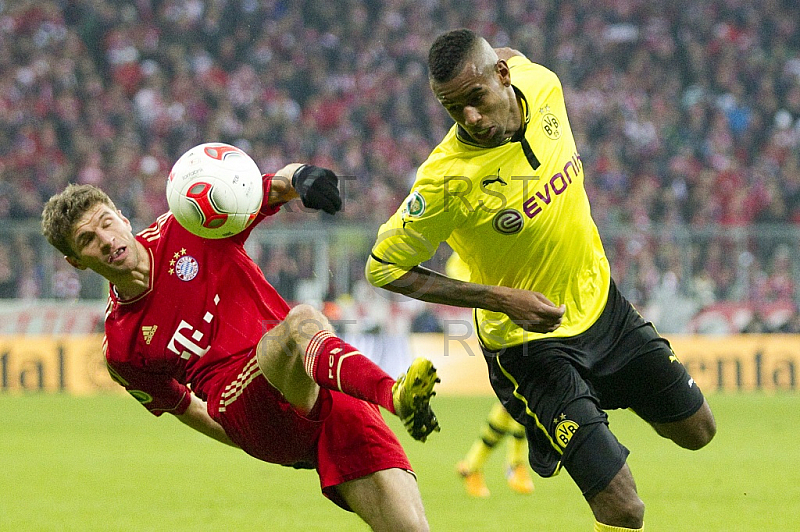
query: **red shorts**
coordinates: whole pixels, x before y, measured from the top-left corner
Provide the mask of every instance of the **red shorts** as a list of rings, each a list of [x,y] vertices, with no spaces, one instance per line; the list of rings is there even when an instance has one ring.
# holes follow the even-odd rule
[[[208,397],[209,415],[222,425],[229,437],[247,453],[266,462],[299,467],[314,467],[318,472],[323,493],[340,506],[349,509],[333,486],[389,468],[399,468],[411,471],[411,466],[397,438],[384,421],[378,407],[336,391],[321,389],[314,409],[307,415],[300,414],[264,376],[252,358],[239,375],[231,375],[228,386]]]

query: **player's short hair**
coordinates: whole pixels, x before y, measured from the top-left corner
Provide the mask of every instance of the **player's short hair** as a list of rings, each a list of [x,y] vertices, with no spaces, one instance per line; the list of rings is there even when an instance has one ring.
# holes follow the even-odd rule
[[[429,78],[435,83],[444,83],[456,77],[463,67],[466,60],[478,44],[480,37],[474,32],[465,28],[452,30],[439,36],[430,47],[428,58]]]
[[[66,256],[74,257],[75,253],[71,245],[71,238],[74,226],[86,212],[99,203],[103,203],[116,211],[116,207],[108,195],[100,189],[92,185],[83,185],[69,184],[62,192],[51,197],[45,205],[42,212],[42,232],[50,244]]]

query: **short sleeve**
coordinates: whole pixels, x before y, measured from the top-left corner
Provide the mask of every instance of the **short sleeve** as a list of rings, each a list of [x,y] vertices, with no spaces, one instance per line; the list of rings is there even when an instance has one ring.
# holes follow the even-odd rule
[[[382,286],[400,277],[412,268],[432,258],[441,242],[447,239],[455,228],[459,226],[466,218],[464,192],[470,188],[466,178],[448,177],[435,180],[426,178],[421,173],[415,186],[394,215],[380,228],[366,268],[366,276],[370,283],[376,286]]]

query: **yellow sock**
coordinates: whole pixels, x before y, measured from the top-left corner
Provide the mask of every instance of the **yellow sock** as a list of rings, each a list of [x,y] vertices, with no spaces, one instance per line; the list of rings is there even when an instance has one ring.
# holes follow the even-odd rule
[[[487,423],[504,433],[508,432],[512,427],[513,425],[517,425],[516,421],[515,421],[500,403],[495,403],[490,412],[487,419]]]
[[[498,402],[491,410],[487,419],[481,429],[480,437],[474,442],[467,454],[463,462],[469,471],[476,471],[482,469],[489,456],[499,441],[505,436],[507,428],[507,421],[510,417],[502,406]]]
[[[476,471],[482,469],[488,457],[493,449],[494,448],[489,446],[480,438],[473,443],[463,462],[469,472]]]
[[[622,527],[617,527],[608,525],[595,521],[594,532],[632,532],[643,531],[644,527],[639,528],[635,529]]]
[[[508,443],[507,452],[507,465],[514,465],[526,463],[527,459],[527,442],[524,427],[512,419],[511,421],[514,425],[509,432],[512,437],[511,438]]]

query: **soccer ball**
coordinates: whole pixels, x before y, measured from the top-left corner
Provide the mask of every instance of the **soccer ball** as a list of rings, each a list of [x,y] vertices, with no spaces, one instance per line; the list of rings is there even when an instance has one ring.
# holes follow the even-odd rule
[[[261,207],[263,199],[262,175],[255,162],[244,152],[237,147],[221,143],[205,143],[194,147],[183,154],[172,167],[167,182],[166,191],[169,208],[179,223],[190,232],[203,238],[218,239],[236,235],[248,227],[256,217]]]

